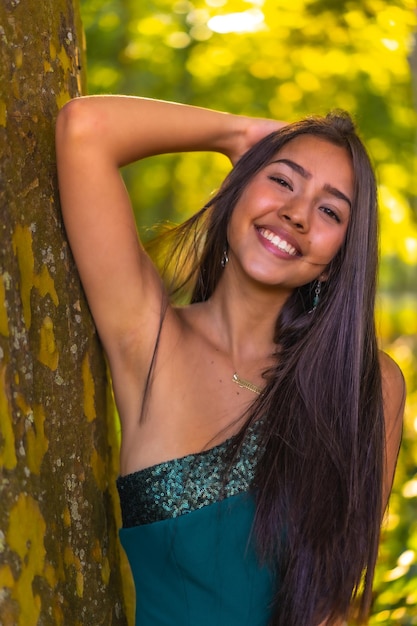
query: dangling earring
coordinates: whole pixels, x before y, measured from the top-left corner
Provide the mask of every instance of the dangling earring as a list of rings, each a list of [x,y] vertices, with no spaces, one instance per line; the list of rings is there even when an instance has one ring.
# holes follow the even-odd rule
[[[316,309],[319,303],[320,299],[321,286],[322,284],[320,280],[317,280],[314,292],[313,304],[312,308],[309,311],[310,314],[314,312]]]
[[[226,244],[223,250],[223,255],[221,260],[221,264],[222,268],[226,268],[225,267],[229,261],[228,254],[227,255],[228,249],[227,244]]]

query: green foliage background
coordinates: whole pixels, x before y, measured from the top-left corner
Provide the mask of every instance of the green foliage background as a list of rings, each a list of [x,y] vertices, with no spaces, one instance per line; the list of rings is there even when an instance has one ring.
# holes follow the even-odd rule
[[[411,65],[414,69],[414,85],[417,91],[417,55],[414,49],[417,4],[412,0],[235,0],[81,0],[87,43],[89,93],[117,92],[178,101],[239,113],[293,120],[308,114],[324,113],[333,108],[347,109],[354,115],[377,169],[381,209],[381,262],[378,321],[382,347],[398,361],[407,379],[408,395],[403,445],[389,513],[385,526],[375,589],[375,603],[371,624],[417,624],[417,205],[416,148],[417,126]],[[221,155],[187,154],[154,158],[124,171],[142,233],[158,220],[180,221],[202,206],[230,167]]]

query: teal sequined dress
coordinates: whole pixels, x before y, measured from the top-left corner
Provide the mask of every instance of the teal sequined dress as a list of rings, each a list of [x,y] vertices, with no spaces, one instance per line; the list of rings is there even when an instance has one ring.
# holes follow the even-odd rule
[[[136,590],[136,626],[267,626],[271,613],[270,609],[275,585],[271,571],[259,563],[256,553],[252,533],[255,505],[251,487],[259,454],[256,427],[252,427],[231,468],[226,455],[235,444],[233,438],[209,450],[170,461],[118,478],[117,485],[119,491],[123,522],[120,537],[130,563]]]

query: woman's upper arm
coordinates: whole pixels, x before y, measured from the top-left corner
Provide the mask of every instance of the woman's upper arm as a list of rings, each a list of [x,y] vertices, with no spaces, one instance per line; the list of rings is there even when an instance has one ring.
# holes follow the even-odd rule
[[[95,322],[107,352],[118,350],[122,341],[137,328],[141,330],[140,334],[144,341],[152,339],[159,320],[162,285],[155,269],[143,249],[139,240],[129,198],[111,149],[107,149],[106,140],[101,136],[107,132],[106,121],[75,100],[60,113],[57,125],[56,140],[59,183],[62,210],[66,229],[72,250]]]
[[[398,454],[402,436],[403,420],[406,392],[404,377],[398,365],[386,354],[381,351],[380,358],[385,425],[386,449],[386,462],[384,486],[384,507],[388,501],[393,481]]]
[[[222,152],[234,161],[257,140],[284,124],[270,120],[257,120],[196,107],[148,99],[122,96],[93,96],[74,99],[66,105],[58,117],[56,137],[57,158],[61,203],[66,228],[72,249],[98,330],[108,353],[118,346],[118,342],[136,329],[140,329],[139,341],[153,342],[160,318],[162,285],[157,273],[138,240],[129,198],[119,172],[120,167],[135,160],[161,153],[204,150]]]

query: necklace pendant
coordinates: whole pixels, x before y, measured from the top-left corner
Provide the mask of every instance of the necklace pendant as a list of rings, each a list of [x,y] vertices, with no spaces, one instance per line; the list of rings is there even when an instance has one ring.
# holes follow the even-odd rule
[[[262,395],[262,388],[258,386],[251,382],[239,377],[236,371],[233,375],[232,379],[234,383],[235,383],[240,387],[248,390],[258,395]]]

